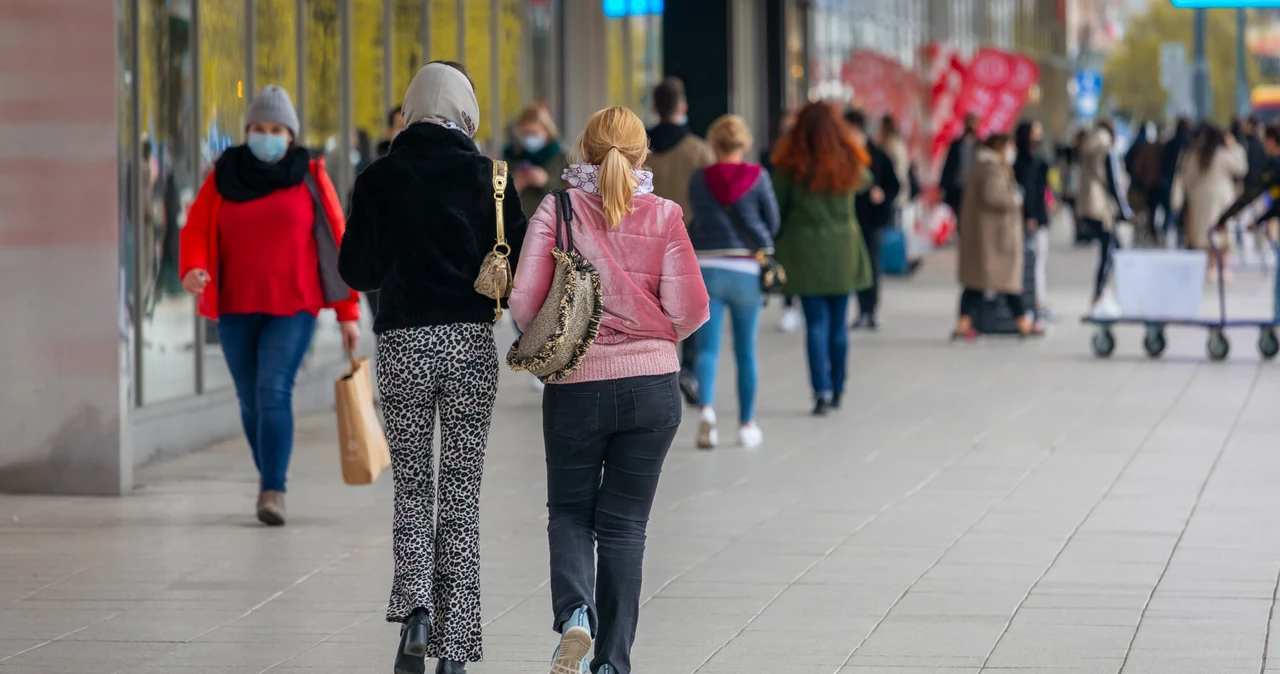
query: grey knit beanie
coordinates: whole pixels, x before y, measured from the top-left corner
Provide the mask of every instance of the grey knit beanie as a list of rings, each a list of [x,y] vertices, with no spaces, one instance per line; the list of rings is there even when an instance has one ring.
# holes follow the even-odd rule
[[[282,124],[290,130],[296,139],[299,131],[299,119],[295,108],[287,91],[280,87],[273,85],[266,85],[253,100],[246,114],[246,126],[255,122],[270,122]]]

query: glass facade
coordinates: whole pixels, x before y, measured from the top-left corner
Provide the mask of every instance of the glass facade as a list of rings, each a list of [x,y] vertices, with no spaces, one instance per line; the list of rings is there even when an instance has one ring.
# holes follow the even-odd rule
[[[509,122],[529,103],[546,102],[559,119],[562,87],[561,3],[554,0],[117,0],[121,54],[118,115],[122,239],[135,406],[146,406],[229,389],[231,383],[214,324],[197,317],[195,301],[183,292],[178,274],[178,237],[195,194],[225,148],[244,142],[245,112],[256,90],[271,83],[288,89],[299,111],[301,143],[323,159],[340,195],[346,199],[355,176],[375,157],[378,144],[386,139],[388,110],[398,105],[411,79],[427,60],[458,60],[470,69],[484,116],[476,142],[492,155],[509,139]],[[618,16],[599,19],[610,35],[607,52],[609,102],[623,103],[652,120],[649,92],[662,75],[661,3],[632,3]],[[329,366],[343,359],[339,331],[332,312],[322,312],[306,368]],[[365,315],[363,349],[372,348],[371,319]]]

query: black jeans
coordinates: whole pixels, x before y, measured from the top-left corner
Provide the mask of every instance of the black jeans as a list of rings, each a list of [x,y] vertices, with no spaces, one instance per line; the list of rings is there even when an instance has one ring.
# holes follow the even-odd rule
[[[1118,239],[1113,231],[1105,231],[1099,221],[1093,220],[1084,220],[1098,233],[1099,259],[1096,272],[1094,297],[1097,298],[1101,296],[1112,271],[1114,253],[1119,247]]]
[[[984,299],[984,292],[980,290],[965,288],[962,292],[960,299],[959,315],[974,318]],[[1021,295],[1017,294],[1003,293],[1002,295],[1015,317],[1021,317],[1026,315],[1026,307]]]
[[[593,672],[608,663],[619,674],[631,673],[630,653],[637,629],[647,525],[663,464],[679,427],[682,411],[677,377],[673,374],[547,386],[543,400],[543,422],[548,481],[548,532],[551,567],[551,587],[557,632],[576,609],[586,606],[597,638]]]
[[[857,292],[857,297],[860,316],[875,316],[878,305],[880,280],[882,272],[881,268],[880,249],[882,234],[882,229],[878,227],[863,227],[862,233],[870,258],[872,273],[872,286]]]

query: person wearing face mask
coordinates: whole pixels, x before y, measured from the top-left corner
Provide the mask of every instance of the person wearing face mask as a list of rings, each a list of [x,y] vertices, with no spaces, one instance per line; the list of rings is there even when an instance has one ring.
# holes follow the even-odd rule
[[[686,228],[692,222],[694,212],[689,193],[690,181],[694,173],[714,163],[716,159],[711,146],[688,130],[688,107],[683,81],[676,77],[666,77],[653,91],[654,108],[662,121],[647,130],[650,152],[647,162],[654,175],[654,195],[673,201],[681,207]],[[682,344],[681,392],[690,406],[698,405],[700,398],[697,390],[696,363],[697,355],[696,336],[692,335]]]
[[[513,181],[520,195],[521,204],[527,217],[531,217],[547,194],[563,187],[562,173],[566,163],[566,156],[560,144],[558,131],[546,107],[535,105],[524,109],[513,126],[515,140],[504,149],[504,159],[510,163],[513,174]]]
[[[958,317],[952,335],[953,339],[975,340],[978,334],[974,326],[974,317],[982,305],[985,291],[993,290],[1001,294],[1013,313],[1019,335],[1025,337],[1043,335],[1043,328],[1031,321],[1023,301],[1023,235],[1025,224],[1023,213],[1023,197],[1014,176],[1015,146],[1007,134],[994,134],[987,139],[975,153],[974,162],[964,187],[960,213],[958,260],[958,279],[962,287]]]
[[[344,234],[344,214],[321,159],[311,159],[307,150],[295,144],[299,120],[286,90],[267,85],[246,111],[248,143],[224,151],[196,197],[180,236],[180,272],[185,290],[198,297],[200,315],[216,322],[222,348],[237,391],[243,425],[260,477],[257,518],[269,526],[284,525],[286,479],[293,442],[292,392],[297,373],[312,341],[317,315],[323,307],[335,309],[340,324],[344,349],[354,351],[359,337],[359,297],[342,282],[337,270],[338,246]],[[327,228],[329,236],[315,234]]]

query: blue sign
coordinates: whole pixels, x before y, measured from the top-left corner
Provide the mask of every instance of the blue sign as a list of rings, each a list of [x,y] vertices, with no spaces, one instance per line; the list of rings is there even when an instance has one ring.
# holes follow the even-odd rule
[[[1171,0],[1172,5],[1177,8],[1190,8],[1194,9],[1205,8],[1280,8],[1280,0]]]
[[[1095,70],[1081,70],[1076,72],[1074,83],[1075,87],[1075,113],[1078,118],[1089,119],[1096,117],[1100,109],[1103,86],[1102,72]]]
[[[627,16],[663,15],[664,0],[602,0],[603,12],[607,18],[621,18]]]

